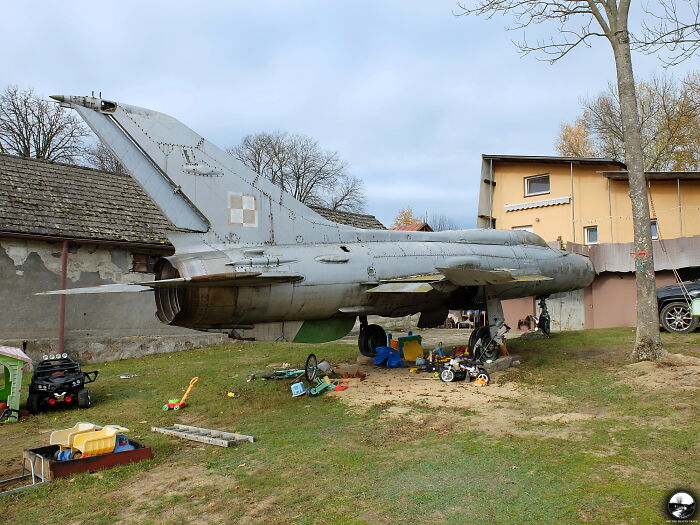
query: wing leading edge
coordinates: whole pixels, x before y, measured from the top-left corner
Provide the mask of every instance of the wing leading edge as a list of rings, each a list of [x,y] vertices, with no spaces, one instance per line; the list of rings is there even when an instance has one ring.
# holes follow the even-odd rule
[[[162,288],[226,287],[236,287],[259,286],[296,282],[304,279],[303,275],[270,272],[266,273],[254,272],[233,272],[219,274],[141,282],[137,283],[111,284],[89,287],[55,290],[37,293],[36,295],[61,295],[107,293],[142,292]]]

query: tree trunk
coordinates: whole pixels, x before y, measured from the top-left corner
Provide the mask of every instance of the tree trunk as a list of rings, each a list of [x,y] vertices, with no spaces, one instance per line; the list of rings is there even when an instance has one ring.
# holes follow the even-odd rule
[[[644,170],[642,145],[628,33],[626,29],[615,33],[611,41],[615,58],[618,87],[623,124],[623,130],[625,150],[625,162],[628,168],[629,178],[629,194],[632,206],[634,233],[634,250],[637,297],[637,322],[635,346],[629,358],[636,361],[647,360],[655,361],[667,354],[660,343],[659,323],[653,255],[650,227],[650,215],[646,180]]]

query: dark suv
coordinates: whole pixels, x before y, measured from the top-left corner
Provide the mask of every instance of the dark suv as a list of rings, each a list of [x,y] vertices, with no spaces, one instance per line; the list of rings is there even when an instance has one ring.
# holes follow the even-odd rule
[[[88,389],[83,385],[95,381],[99,371],[87,372],[82,372],[80,364],[70,359],[66,353],[46,356],[36,367],[29,388],[29,392],[26,407],[30,413],[37,414],[47,406],[53,406],[59,403],[76,404],[81,408],[87,408],[92,404]]]
[[[698,326],[698,318],[691,315],[690,301],[696,298],[700,298],[700,279],[696,281],[684,283],[685,292],[680,285],[673,285],[660,288],[657,291],[657,297],[660,321],[662,328],[667,331],[673,333],[688,333],[694,331]]]

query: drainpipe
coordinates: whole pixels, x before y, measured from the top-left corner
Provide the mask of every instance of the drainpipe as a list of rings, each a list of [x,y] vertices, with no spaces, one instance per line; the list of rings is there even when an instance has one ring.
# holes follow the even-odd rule
[[[59,302],[58,334],[58,340],[57,351],[60,355],[64,350],[65,314],[66,295],[60,295]],[[60,289],[65,289],[67,282],[68,243],[68,240],[63,240],[61,254],[61,272]]]
[[[684,234],[683,221],[683,214],[681,197],[680,184],[680,178],[677,178],[677,194],[679,214],[680,236],[682,238]]]
[[[570,162],[570,171],[571,193],[571,210],[572,232],[572,243],[576,243],[576,235],[575,212],[575,204],[574,189],[573,166],[573,162]]]

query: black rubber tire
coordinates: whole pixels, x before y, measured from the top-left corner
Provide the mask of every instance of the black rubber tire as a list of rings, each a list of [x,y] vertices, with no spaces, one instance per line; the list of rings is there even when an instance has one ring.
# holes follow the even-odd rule
[[[481,378],[485,380],[489,385],[490,383],[490,376],[488,372],[485,368],[480,367],[478,370],[478,374],[476,378],[475,379]]]
[[[317,367],[318,363],[316,355],[312,353],[307,358],[305,365],[305,377],[308,382],[313,382],[317,375],[318,370]]]
[[[440,379],[444,382],[451,382],[455,381],[456,377],[455,371],[450,368],[445,368],[447,369],[443,369],[440,373]]]
[[[660,314],[660,323],[664,330],[671,333],[689,333],[694,331],[698,326],[698,318],[691,315],[690,307],[686,302],[680,301],[675,301],[665,305],[661,310]]]
[[[40,411],[41,400],[39,395],[35,393],[29,393],[26,404],[26,408],[31,414],[35,415],[39,414],[41,410]]]
[[[482,326],[473,330],[468,341],[468,347],[472,357],[475,357],[473,352],[475,344],[479,339],[490,336],[490,331],[488,326]]]
[[[491,340],[490,329],[488,326],[483,326],[478,328],[472,332],[468,343],[471,356],[476,360],[484,362],[489,359],[494,360],[500,357],[501,352],[499,346],[492,342],[487,349],[482,346]]]
[[[91,405],[91,399],[88,388],[83,388],[78,391],[77,397],[78,399],[78,406],[81,408],[89,408]]]
[[[377,355],[376,348],[378,347],[387,345],[387,338],[386,333],[381,326],[375,324],[371,324],[362,329],[361,329],[358,341],[358,346],[361,354],[368,357],[373,357]]]

